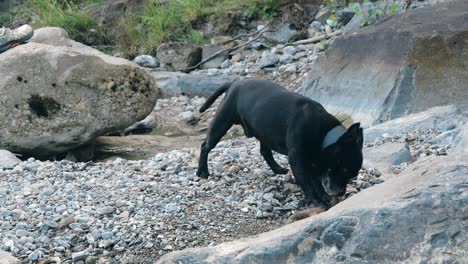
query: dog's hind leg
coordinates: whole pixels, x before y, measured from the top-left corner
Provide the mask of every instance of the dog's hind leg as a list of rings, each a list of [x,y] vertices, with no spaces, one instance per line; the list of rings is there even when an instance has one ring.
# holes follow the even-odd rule
[[[208,165],[208,154],[217,144],[226,133],[230,129],[234,123],[234,117],[231,110],[222,103],[214,117],[209,127],[206,140],[202,143],[200,153],[198,169],[196,175],[202,178],[208,178],[209,174]]]
[[[281,167],[274,159],[272,154],[272,150],[263,144],[261,142],[260,147],[260,152],[269,166],[275,174],[286,174],[288,171],[288,169]]]

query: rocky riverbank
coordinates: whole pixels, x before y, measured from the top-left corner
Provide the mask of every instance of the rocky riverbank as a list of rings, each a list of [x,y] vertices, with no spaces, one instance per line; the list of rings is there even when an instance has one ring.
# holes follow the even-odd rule
[[[291,173],[284,175],[274,175],[268,167],[259,153],[259,145],[255,140],[242,137],[221,142],[210,154],[210,167],[212,175],[208,180],[200,179],[195,176],[198,148],[188,148],[158,154],[146,160],[124,160],[120,158],[103,162],[76,163],[67,161],[39,161],[32,158],[0,172],[2,182],[0,189],[1,249],[12,252],[15,256],[26,261],[46,260],[50,263],[68,263],[82,261],[87,263],[113,261],[124,263],[141,263],[145,260],[154,260],[165,253],[190,247],[212,245],[269,231],[284,225],[290,216],[305,208],[301,206],[302,193],[297,185],[293,184]],[[371,149],[386,141],[404,141],[410,144],[411,153],[414,158],[423,158],[428,155],[447,155],[444,147],[431,145],[429,140],[438,135],[438,131],[415,131],[409,134],[389,137],[385,135],[366,147]],[[364,168],[348,189],[347,197],[371,186],[382,182],[380,168]],[[287,166],[286,156],[275,155],[279,164]],[[398,173],[407,166],[403,164],[397,168]]]

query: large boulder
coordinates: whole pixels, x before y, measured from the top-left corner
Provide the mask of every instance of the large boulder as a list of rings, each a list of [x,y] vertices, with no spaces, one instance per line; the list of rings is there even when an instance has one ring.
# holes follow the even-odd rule
[[[346,113],[368,126],[437,106],[453,104],[463,107],[468,106],[468,23],[468,1],[459,0],[432,7],[415,9],[405,13],[393,15],[378,25],[366,27],[360,31],[351,32],[336,40],[323,56],[318,59],[301,88],[301,93],[321,103],[332,113]]]
[[[467,190],[468,156],[464,155],[426,158],[415,163],[400,176],[365,190],[340,203],[326,212],[285,226],[279,229],[250,238],[226,243],[211,247],[189,249],[170,253],[162,257],[157,263],[335,263],[467,263],[468,259],[468,194]]]
[[[147,72],[135,64],[124,59],[112,57],[70,40],[64,40],[65,46],[31,42],[0,54],[0,132],[0,147],[28,156],[34,156],[38,158],[48,158],[68,151],[93,141],[96,137],[111,131],[123,129],[148,115],[155,105],[158,92],[153,79]],[[66,39],[63,35],[48,35],[52,39]],[[39,30],[32,41],[43,39]]]

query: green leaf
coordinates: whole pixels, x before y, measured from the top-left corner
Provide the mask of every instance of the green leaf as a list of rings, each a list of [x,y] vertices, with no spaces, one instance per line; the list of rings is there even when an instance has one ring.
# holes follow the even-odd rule
[[[337,27],[338,26],[338,22],[335,20],[333,20],[331,24],[332,27]]]
[[[356,3],[352,2],[354,3],[349,3],[348,6],[348,8],[355,10],[357,10],[358,9],[360,5],[357,3]]]
[[[363,3],[368,3],[370,1],[368,0],[363,0]]]
[[[376,15],[381,16],[385,15],[384,14],[384,11],[383,10],[379,8],[380,9],[376,9]]]
[[[363,18],[361,19],[360,20],[360,26],[362,27],[366,25],[366,20],[367,19]]]
[[[368,12],[369,16],[372,16],[374,14],[375,10],[373,9],[369,9]]]
[[[399,12],[400,8],[399,8],[398,4],[395,3],[391,5],[390,9],[390,13],[393,14]]]

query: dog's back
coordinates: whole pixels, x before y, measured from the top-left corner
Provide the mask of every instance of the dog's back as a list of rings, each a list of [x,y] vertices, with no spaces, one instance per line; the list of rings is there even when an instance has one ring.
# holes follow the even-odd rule
[[[299,94],[293,93],[282,87],[270,81],[254,79],[248,79],[234,82],[227,92],[225,101],[229,109],[236,113],[236,124],[241,124],[247,137],[255,137],[266,144],[272,147],[272,149],[285,155],[287,150],[285,138],[287,138],[288,130],[297,125],[302,125],[304,130],[311,131],[318,129],[318,123],[308,120],[322,120],[319,126],[326,126],[323,128],[324,134],[329,129],[340,124],[338,120],[327,112],[321,104]]]

